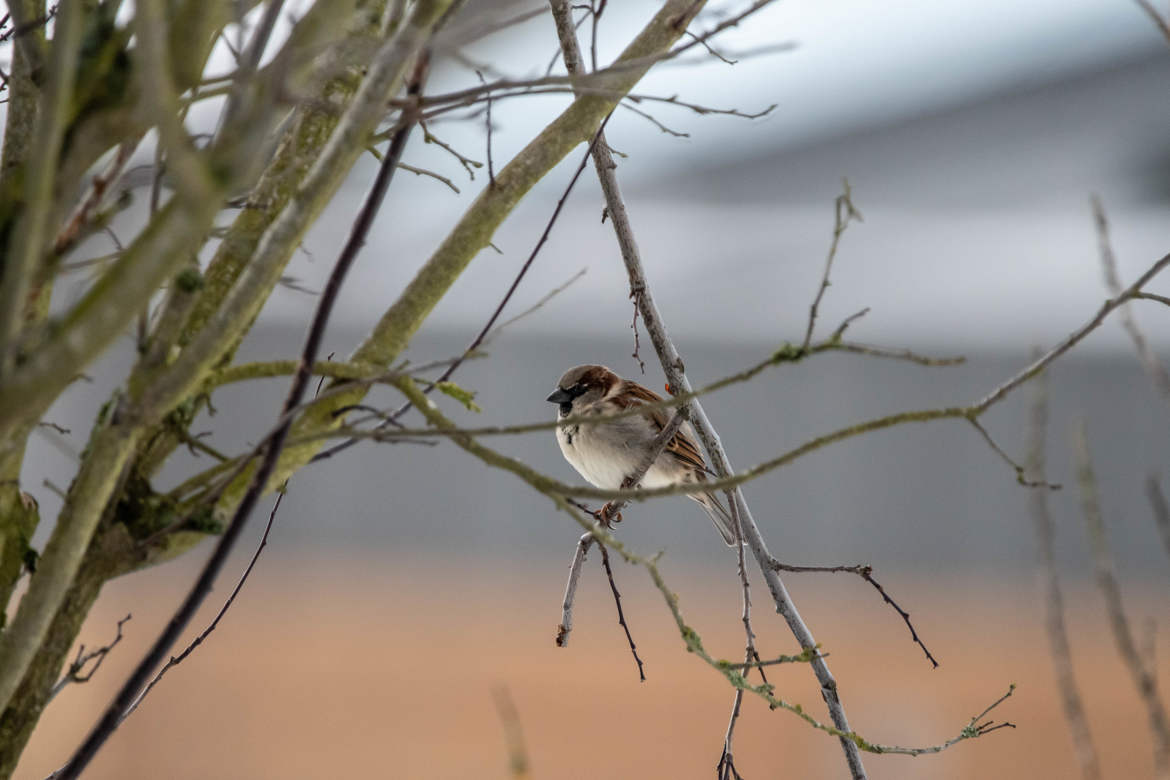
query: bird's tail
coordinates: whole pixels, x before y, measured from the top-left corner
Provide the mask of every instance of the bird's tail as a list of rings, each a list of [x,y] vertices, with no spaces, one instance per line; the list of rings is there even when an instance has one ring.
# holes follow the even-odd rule
[[[735,520],[713,493],[701,493],[688,496],[701,504],[728,546],[734,546],[736,542]]]

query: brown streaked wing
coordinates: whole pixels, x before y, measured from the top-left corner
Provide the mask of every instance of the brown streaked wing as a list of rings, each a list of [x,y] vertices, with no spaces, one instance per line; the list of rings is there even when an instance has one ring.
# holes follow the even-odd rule
[[[680,429],[666,446],[665,451],[684,463],[697,469],[700,476],[708,470],[696,443]],[[614,395],[611,399],[618,407],[626,408],[633,405],[624,399],[631,397],[647,403],[657,403],[663,400],[660,396],[637,383],[626,380],[620,392]],[[669,423],[668,410],[661,408],[647,410],[646,414],[659,432]]]

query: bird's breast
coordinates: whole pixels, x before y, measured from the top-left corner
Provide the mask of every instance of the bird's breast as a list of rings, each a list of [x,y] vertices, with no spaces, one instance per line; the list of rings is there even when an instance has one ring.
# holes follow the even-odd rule
[[[638,463],[638,451],[633,448],[607,424],[594,426],[582,425],[557,429],[557,439],[564,457],[582,477],[595,486],[606,489],[618,489],[628,474],[632,473]]]

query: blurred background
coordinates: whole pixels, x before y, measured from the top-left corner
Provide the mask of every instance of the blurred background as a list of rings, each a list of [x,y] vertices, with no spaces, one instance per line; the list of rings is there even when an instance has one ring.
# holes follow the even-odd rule
[[[736,466],[748,467],[830,430],[889,412],[972,403],[1024,366],[1032,345],[1050,346],[1087,320],[1106,297],[1088,198],[1102,196],[1125,284],[1167,252],[1170,163],[1167,43],[1137,4],[1115,0],[892,4],[792,2],[770,6],[714,44],[733,66],[699,53],[650,73],[636,92],[751,113],[776,105],[764,119],[704,115],[644,100],[636,106],[686,138],[667,134],[631,111],[618,111],[607,129],[654,295],[697,387],[759,361],[785,341],[800,342],[833,229],[833,201],[847,176],[864,219],[845,233],[818,324],[826,336],[848,314],[871,308],[849,331],[856,340],[969,359],[962,367],[929,368],[832,353],[776,370],[703,401]],[[640,684],[595,554],[586,565],[570,648],[553,647],[566,569],[580,528],[519,482],[450,446],[361,445],[296,475],[250,584],[209,642],[165,680],[105,748],[89,772],[94,778],[328,777],[357,772],[395,778],[509,777],[501,690],[514,702],[534,778],[711,777],[720,752],[732,691],[683,648],[659,595],[642,571],[621,565],[615,570],[648,679]],[[942,664],[933,671],[894,612],[857,578],[808,574],[786,580],[836,674],[853,727],[872,741],[910,745],[942,743],[1015,682],[1017,693],[994,714],[1019,726],[931,757],[866,756],[871,778],[1068,778],[1077,772],[1044,637],[1027,490],[969,426],[949,421],[885,430],[820,451],[747,486],[747,496],[776,556],[792,564],[870,563]],[[1130,621],[1167,678],[1170,567],[1141,487],[1149,473],[1170,484],[1170,407],[1143,372],[1115,316],[1051,371],[1050,479],[1067,487],[1050,495],[1075,665],[1108,777],[1149,777],[1153,760],[1144,711],[1114,650],[1092,573],[1068,452],[1072,423],[1085,418]],[[545,397],[565,367],[598,361],[657,390],[664,380],[643,334],[644,377],[636,363],[625,272],[589,170],[506,314],[518,313],[584,268],[584,276],[536,312],[512,325],[454,377],[478,395],[479,415],[443,405],[467,425],[551,419]],[[486,166],[471,181],[455,159],[416,135],[403,160],[447,175],[462,191],[401,172],[345,291],[324,350],[345,357],[487,181]],[[47,711],[17,776],[38,779],[59,766],[137,656],[156,635],[207,552],[206,546],[175,563],[111,583],[81,636],[90,647],[110,640],[116,620],[133,612],[123,640],[92,683],[67,688]],[[672,498],[629,508],[618,534],[637,551],[665,550],[663,569],[688,619],[717,658],[743,653],[735,559],[690,502]],[[458,355],[490,315],[531,250],[584,151],[582,147],[524,201],[439,307],[408,353],[415,363]],[[295,356],[316,297],[376,167],[364,161],[304,245],[240,355],[241,361]],[[67,486],[89,424],[134,357],[127,337],[47,417],[73,433],[34,437],[24,479],[50,517],[60,505],[47,484]],[[746,777],[841,777],[838,743],[750,700],[737,731],[737,766]],[[220,451],[241,452],[273,423],[285,380],[221,388],[203,425]],[[518,78],[541,74],[558,47],[547,13],[471,46],[462,56]],[[492,158],[500,167],[568,102],[556,95],[502,100],[493,107]],[[611,2],[598,26],[599,59],[612,60],[657,5]],[[561,479],[579,482],[547,432],[490,442]],[[983,418],[1000,445],[1023,460],[1028,387]],[[764,656],[798,650],[756,585],[756,623]],[[783,698],[823,711],[809,671],[783,666],[769,675]],[[469,157],[487,160],[483,119],[430,128]],[[1158,352],[1170,360],[1170,311],[1142,301],[1135,313]],[[263,525],[259,510],[241,550],[197,625],[206,624],[244,566]],[[467,65],[450,59],[430,85],[436,92],[477,83]],[[184,456],[163,475],[163,489],[211,463]],[[740,5],[720,3],[692,29],[703,30]],[[1170,278],[1147,289],[1170,295]]]

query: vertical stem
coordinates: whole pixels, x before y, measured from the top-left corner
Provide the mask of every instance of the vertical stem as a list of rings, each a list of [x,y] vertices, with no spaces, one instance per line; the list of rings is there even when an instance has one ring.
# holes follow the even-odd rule
[[[598,139],[594,152],[595,165],[628,274],[631,291],[671,387],[676,392],[692,392],[681,357],[669,338],[648,286],[624,201],[621,196],[614,171],[616,165],[603,136]],[[734,491],[744,538],[751,548],[771,593],[777,610],[785,620],[803,650],[815,647],[816,641],[801,617],[778,575],[768,564],[771,555],[738,486]],[[567,0],[550,0],[567,68],[572,76],[581,72],[581,56]],[[716,473],[722,477],[733,473],[731,465],[715,431],[696,399],[689,404],[696,428]],[[836,682],[819,653],[810,663],[819,682],[834,725],[843,732],[852,732],[839,697]],[[857,744],[843,736],[840,740],[853,780],[864,780],[866,776]],[[687,408],[685,404],[678,412],[685,415]],[[690,23],[688,17],[679,24]]]
[[[1037,544],[1038,574],[1045,607],[1045,625],[1058,688],[1083,780],[1098,780],[1102,777],[1099,763],[1074,671],[1069,640],[1064,620],[1063,598],[1056,569],[1054,546],[1055,527],[1048,508],[1048,490],[1033,488],[1029,493],[1029,502]],[[1047,375],[1043,372],[1037,379],[1029,438],[1028,471],[1031,479],[1045,480],[1045,446],[1048,424]]]
[[[1146,708],[1154,751],[1154,777],[1160,780],[1170,780],[1170,717],[1158,691],[1157,681],[1152,669],[1143,659],[1133,635],[1124,607],[1105,527],[1097,490],[1097,483],[1090,456],[1084,422],[1082,420],[1073,433],[1073,447],[1082,506],[1094,559],[1097,581],[1105,602],[1106,610],[1119,654],[1131,676],[1140,698]]]
[[[14,249],[5,260],[0,279],[0,378],[9,372],[15,359],[15,340],[21,329],[32,279],[46,243],[58,155],[70,112],[81,37],[83,3],[78,0],[67,0],[59,4],[55,23],[48,85],[39,115],[30,157],[25,167],[24,199],[20,220],[13,235]]]

